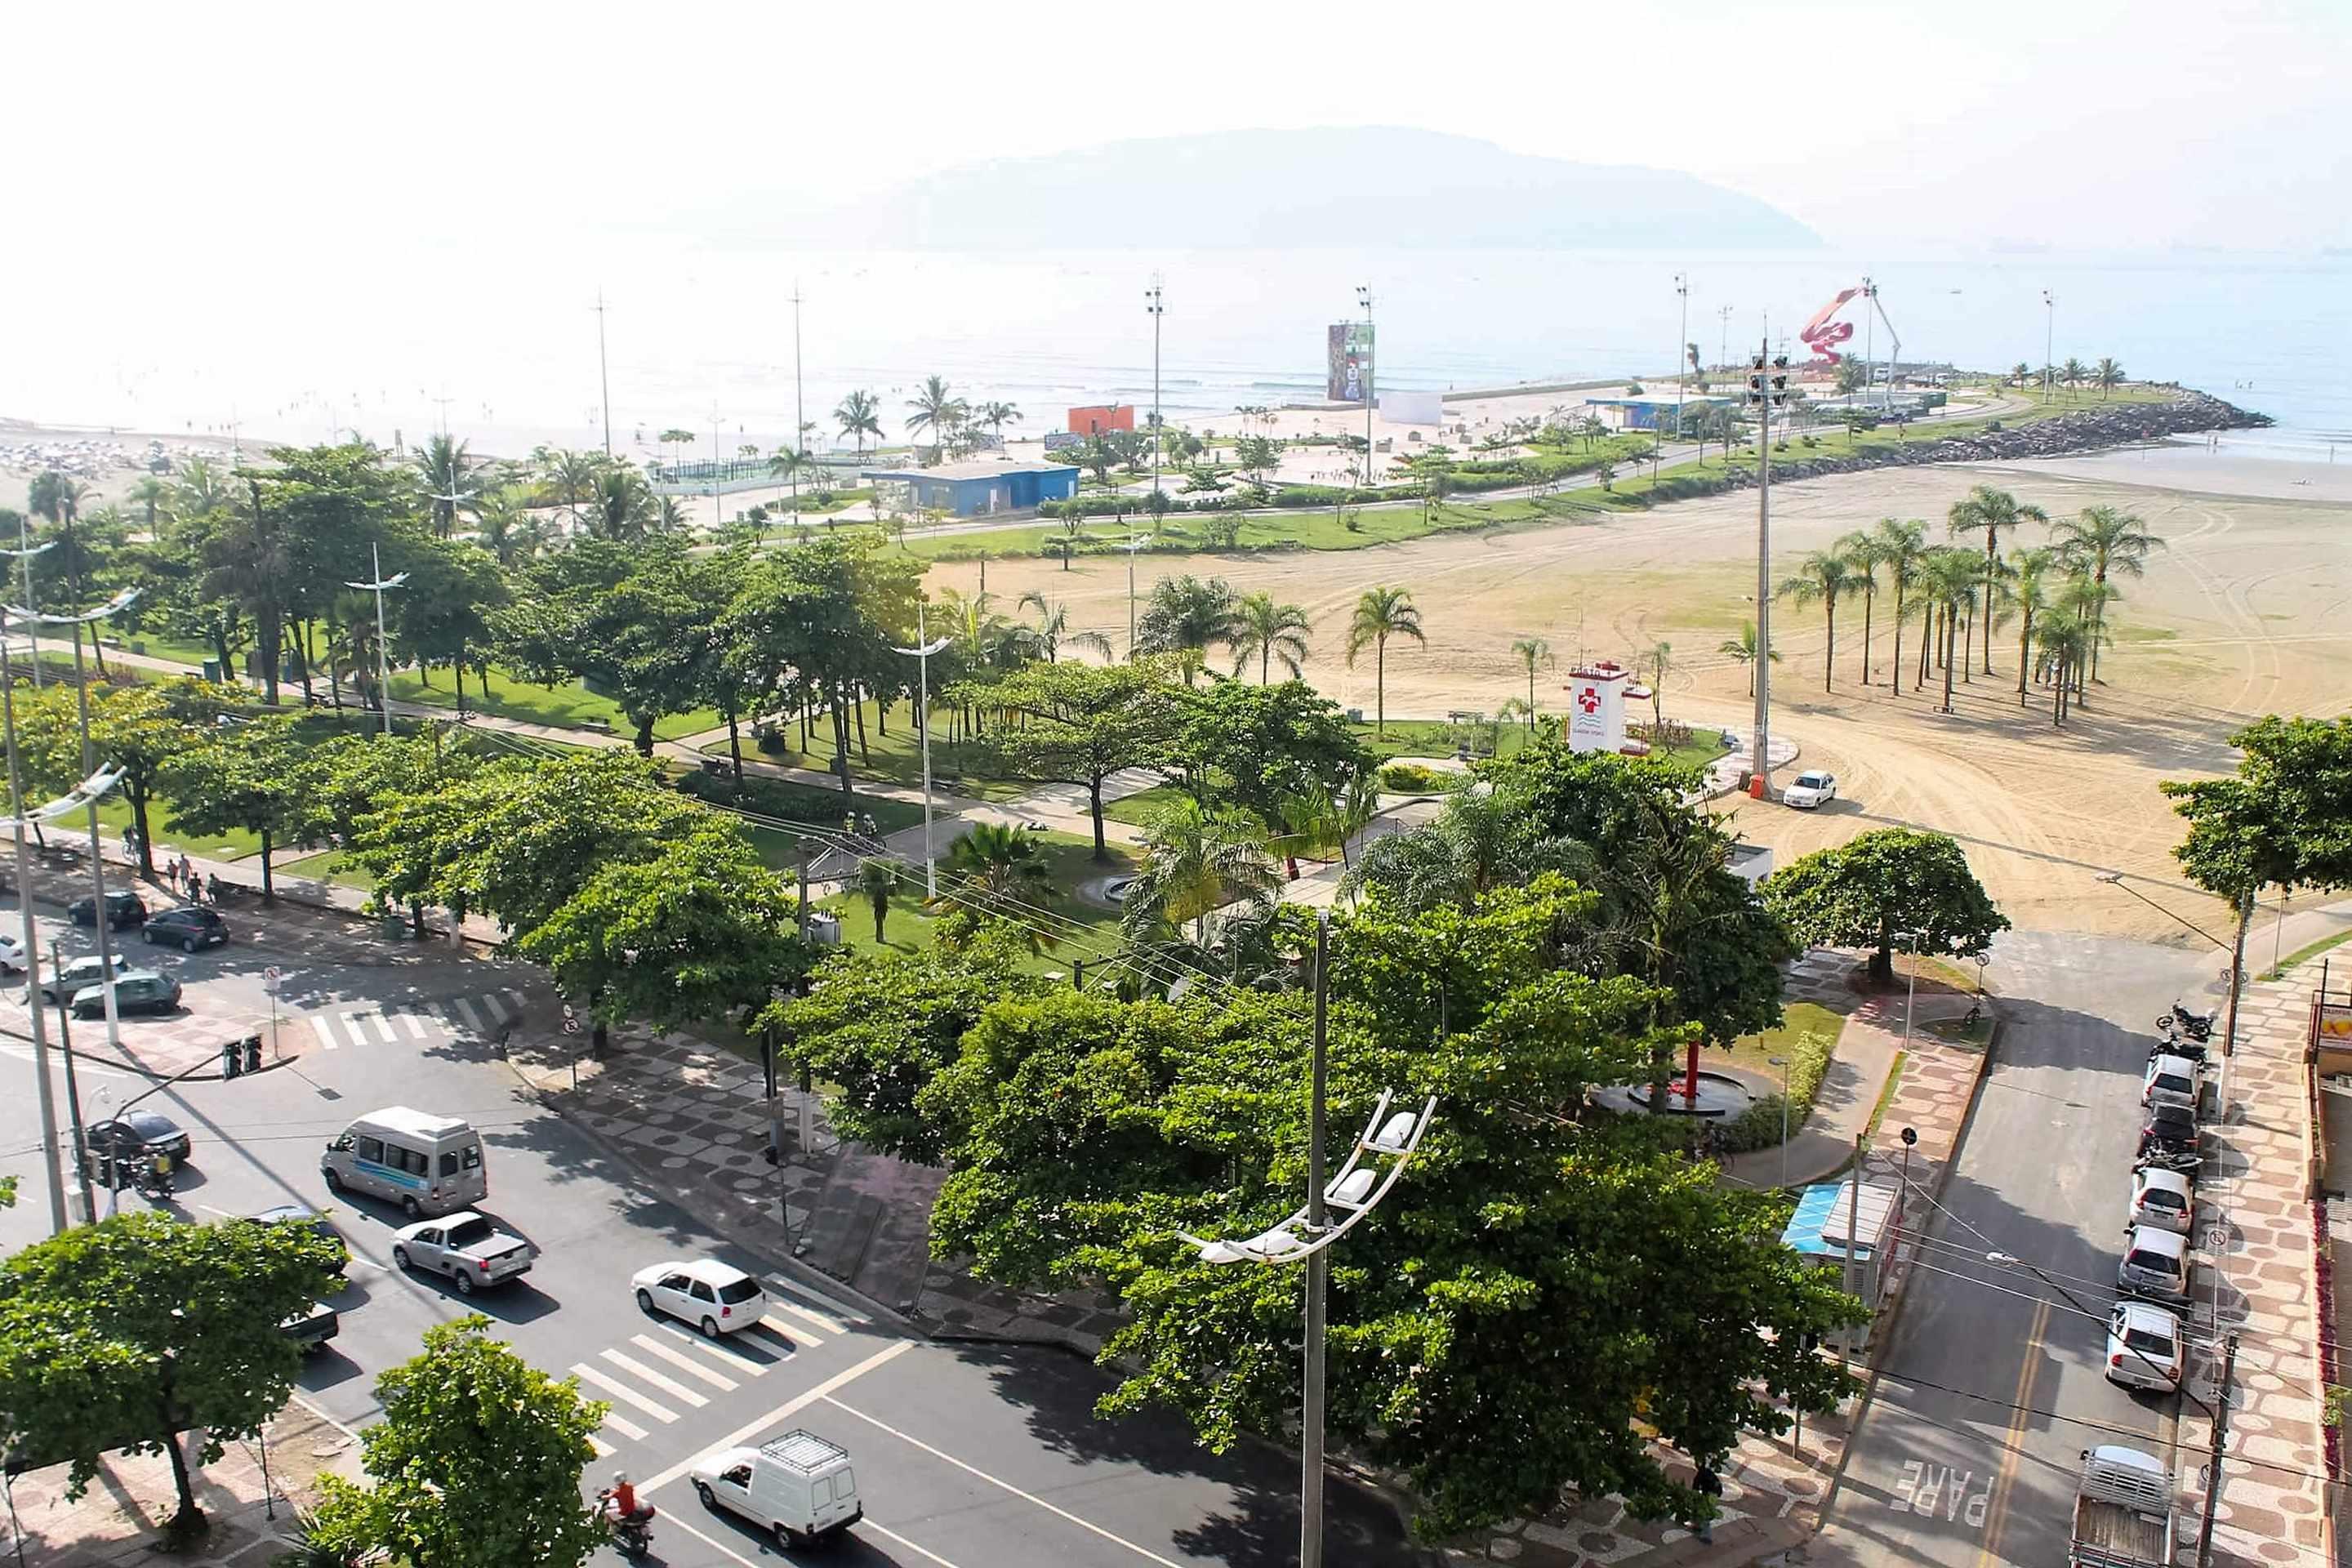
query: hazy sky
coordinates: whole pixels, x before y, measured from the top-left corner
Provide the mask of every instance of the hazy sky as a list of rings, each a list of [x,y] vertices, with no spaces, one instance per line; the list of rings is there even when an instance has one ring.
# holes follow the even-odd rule
[[[1124,137],[1263,126],[1393,123],[1489,138],[1523,153],[1683,169],[1772,202],[1844,246],[1948,237],[2105,247],[2184,243],[2264,248],[2352,244],[2352,5],[2343,0],[2002,0],[1440,5],[1187,3],[1181,5],[43,5],[27,0],[0,16],[20,246],[74,246],[118,223],[137,243],[456,230],[500,246],[551,244],[595,221],[787,191],[842,192],[990,155],[1035,154]]]

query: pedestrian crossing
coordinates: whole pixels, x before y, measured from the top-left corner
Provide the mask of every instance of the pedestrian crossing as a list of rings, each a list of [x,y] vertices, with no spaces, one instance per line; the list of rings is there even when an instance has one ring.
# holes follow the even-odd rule
[[[520,1021],[524,1012],[524,995],[520,990],[509,988],[477,997],[463,996],[438,1001],[360,1005],[310,1013],[307,1020],[320,1047],[327,1050],[439,1039],[455,1035],[480,1037]]]
[[[786,1363],[799,1350],[814,1348],[851,1331],[844,1317],[864,1323],[871,1320],[827,1302],[835,1310],[821,1310],[801,1291],[774,1280],[762,1280],[768,1303],[763,1320],[716,1341],[706,1339],[688,1326],[663,1316],[648,1317],[645,1330],[568,1368],[590,1397],[601,1399],[609,1406],[601,1430],[590,1439],[600,1458],[615,1453],[617,1442],[643,1442],[655,1428],[672,1425]]]

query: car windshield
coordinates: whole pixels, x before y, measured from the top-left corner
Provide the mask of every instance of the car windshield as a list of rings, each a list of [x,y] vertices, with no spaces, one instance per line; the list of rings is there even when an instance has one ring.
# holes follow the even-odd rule
[[[2168,1337],[2159,1332],[2143,1329],[2133,1329],[2126,1335],[2126,1343],[2132,1350],[2152,1355],[2169,1356],[2173,1347]]]
[[[1800,775],[1796,782],[1800,787],[1818,788],[1823,786],[1827,781],[1825,776],[1818,773],[1807,773]]]
[[[144,1137],[166,1137],[176,1134],[179,1130],[175,1123],[158,1114],[142,1111],[132,1111],[125,1119],[131,1126]]]
[[[488,1220],[478,1215],[475,1215],[450,1226],[447,1237],[447,1245],[461,1247],[489,1239],[495,1232]]]
[[[748,1278],[741,1278],[721,1284],[718,1288],[719,1300],[729,1304],[738,1304],[761,1295],[761,1289],[757,1283]]]
[[[2162,1189],[2150,1189],[2144,1194],[2143,1205],[2150,1208],[2178,1211],[2185,1206],[2183,1199],[2177,1194]]]
[[[2168,1273],[2172,1271],[2172,1261],[2163,1255],[2137,1249],[2127,1255],[2126,1262],[2131,1267],[2158,1273]]]

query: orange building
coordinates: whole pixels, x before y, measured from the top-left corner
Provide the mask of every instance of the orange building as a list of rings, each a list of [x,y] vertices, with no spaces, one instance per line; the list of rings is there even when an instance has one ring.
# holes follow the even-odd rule
[[[1135,409],[1131,405],[1075,406],[1067,410],[1067,431],[1084,437],[1116,431],[1131,431],[1136,428]]]

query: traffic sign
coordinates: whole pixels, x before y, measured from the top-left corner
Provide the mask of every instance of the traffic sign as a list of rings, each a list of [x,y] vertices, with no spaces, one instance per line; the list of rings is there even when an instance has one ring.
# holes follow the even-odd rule
[[[566,1018],[562,1026],[562,1032],[568,1035],[577,1035],[581,1029],[581,1026],[577,1018]]]
[[[282,978],[282,972],[279,966],[270,965],[265,969],[265,977],[272,982]]]

